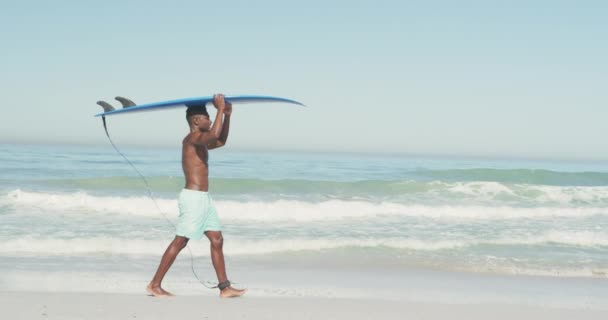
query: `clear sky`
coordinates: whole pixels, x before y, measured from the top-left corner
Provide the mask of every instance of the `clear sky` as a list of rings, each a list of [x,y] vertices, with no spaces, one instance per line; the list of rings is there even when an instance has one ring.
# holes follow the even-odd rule
[[[92,116],[102,110],[95,102],[101,99],[117,104],[112,97],[122,94],[138,103],[210,95],[214,93],[275,95],[302,101],[308,108],[281,104],[235,106],[229,144],[236,149],[314,150],[598,159],[608,159],[608,1],[314,1],[41,1],[0,1],[0,87],[4,113],[0,119],[0,142],[108,144],[99,119]],[[182,109],[107,118],[112,135],[118,144],[179,145],[187,129]]]

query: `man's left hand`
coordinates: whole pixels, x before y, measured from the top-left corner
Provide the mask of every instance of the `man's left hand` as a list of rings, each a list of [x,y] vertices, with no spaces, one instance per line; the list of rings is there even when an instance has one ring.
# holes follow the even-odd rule
[[[226,102],[225,106],[224,113],[226,116],[230,116],[232,112],[232,104],[230,102]]]

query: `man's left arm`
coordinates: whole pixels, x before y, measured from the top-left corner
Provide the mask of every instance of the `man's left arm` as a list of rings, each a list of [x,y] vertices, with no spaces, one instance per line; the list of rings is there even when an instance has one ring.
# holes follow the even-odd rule
[[[227,102],[226,105],[226,109],[224,113],[224,118],[222,130],[219,138],[213,143],[208,144],[207,147],[209,149],[213,149],[217,148],[222,147],[226,144],[228,138],[230,125],[230,119],[232,111],[232,106],[231,104]]]

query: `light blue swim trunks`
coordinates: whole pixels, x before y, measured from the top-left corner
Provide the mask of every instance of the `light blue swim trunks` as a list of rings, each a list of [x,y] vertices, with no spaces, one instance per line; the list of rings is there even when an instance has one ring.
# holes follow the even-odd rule
[[[205,231],[221,231],[221,225],[213,201],[208,192],[186,189],[182,189],[179,195],[178,206],[179,204],[179,215],[176,230],[176,235],[196,240],[201,239]]]

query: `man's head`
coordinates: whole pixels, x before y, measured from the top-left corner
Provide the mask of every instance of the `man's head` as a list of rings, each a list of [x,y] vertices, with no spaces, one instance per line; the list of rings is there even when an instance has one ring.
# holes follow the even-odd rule
[[[211,128],[211,123],[209,115],[207,111],[206,106],[192,106],[187,108],[186,113],[186,118],[190,127],[192,128],[194,127],[199,129],[203,131],[207,131]]]

